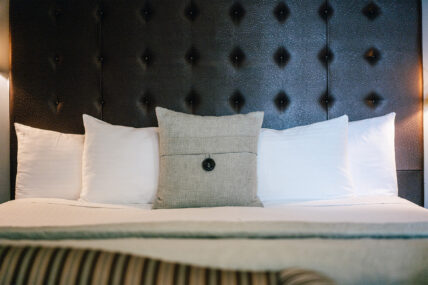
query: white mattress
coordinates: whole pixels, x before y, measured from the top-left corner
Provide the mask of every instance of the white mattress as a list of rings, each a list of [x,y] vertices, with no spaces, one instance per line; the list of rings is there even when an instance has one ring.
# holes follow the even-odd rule
[[[152,210],[150,205],[117,205],[97,204],[84,202],[55,199],[24,199],[11,201],[0,205],[0,227],[12,226],[16,227],[63,226],[141,222],[154,221],[234,221],[294,221],[327,222],[383,223],[404,222],[428,222],[428,210],[418,206],[402,198],[391,196],[373,196],[371,197],[356,197],[337,200],[324,200],[320,201],[269,203],[263,208],[239,207],[201,208],[181,209]]]

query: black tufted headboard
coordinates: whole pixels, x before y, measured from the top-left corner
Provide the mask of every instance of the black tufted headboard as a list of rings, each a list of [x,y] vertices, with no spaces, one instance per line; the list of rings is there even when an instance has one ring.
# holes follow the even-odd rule
[[[400,195],[419,204],[423,201],[422,75],[421,65],[421,0],[244,0],[193,0],[42,0],[38,1],[11,0],[10,10],[12,55],[10,99],[11,103],[11,180],[14,187],[16,168],[16,140],[13,123],[18,122],[36,127],[75,133],[83,133],[81,114],[87,113],[112,123],[139,127],[156,126],[154,107],[158,105],[179,111],[207,115],[221,115],[258,110],[265,110],[264,126],[277,129],[312,123],[347,114],[354,120],[382,115],[393,111],[397,112],[396,149]]]

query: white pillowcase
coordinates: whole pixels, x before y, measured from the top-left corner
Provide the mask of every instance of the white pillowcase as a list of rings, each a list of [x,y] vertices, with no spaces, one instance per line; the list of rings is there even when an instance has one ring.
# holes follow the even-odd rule
[[[352,122],[349,123],[349,146],[348,150],[349,156],[350,169],[353,179],[355,190],[355,194],[360,196],[365,195],[377,195],[381,194],[390,195],[398,195],[395,154],[395,129],[394,125],[395,117],[395,113],[391,113],[381,117]]]
[[[348,116],[342,117],[310,125],[283,130],[262,129],[259,140],[258,157],[258,195],[262,201],[295,200],[307,200],[328,199],[351,196],[353,190],[351,178],[349,172],[347,148],[348,130]]]
[[[85,130],[85,139],[83,155],[82,186],[81,200],[91,202],[121,204],[144,204],[153,202],[157,190],[159,167],[159,142],[157,128],[136,128],[112,125],[87,115],[83,115]]]
[[[18,141],[18,163],[16,181],[16,188],[15,195],[16,199],[29,198],[58,198],[75,200],[79,198],[81,187],[81,171],[84,136],[82,135],[65,134],[57,132],[39,129],[15,123],[15,127]]]

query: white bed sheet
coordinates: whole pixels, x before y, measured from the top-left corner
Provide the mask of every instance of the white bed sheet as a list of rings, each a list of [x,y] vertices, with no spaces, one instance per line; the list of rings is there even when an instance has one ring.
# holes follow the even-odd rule
[[[70,226],[102,224],[144,222],[153,221],[158,222],[169,221],[229,221],[233,222],[244,221],[293,221],[326,222],[384,223],[428,222],[428,210],[414,204],[404,199],[393,196],[372,196],[370,197],[356,197],[343,199],[296,202],[287,201],[274,203],[267,203],[264,208],[242,207],[228,207],[152,210],[150,205],[121,205],[99,204],[67,200],[42,198],[36,199],[31,198],[11,201],[0,205],[0,227]]]
[[[279,270],[292,267],[299,267],[319,271],[334,279],[339,284],[404,284],[425,270],[428,257],[428,243],[426,239],[346,239],[233,239],[141,238],[125,238],[123,239],[77,240],[0,240],[0,244],[8,244],[58,246],[98,249],[144,256],[170,261],[216,268],[246,270]],[[52,199],[30,199],[11,201],[0,205],[0,227],[53,226],[62,226],[160,221],[289,221],[374,223],[399,223],[428,221],[428,210],[401,198],[390,196],[377,196],[324,201],[289,202],[268,203],[265,208],[235,208],[231,207],[217,208],[191,209],[151,210],[151,205],[138,205],[127,206],[98,204]]]

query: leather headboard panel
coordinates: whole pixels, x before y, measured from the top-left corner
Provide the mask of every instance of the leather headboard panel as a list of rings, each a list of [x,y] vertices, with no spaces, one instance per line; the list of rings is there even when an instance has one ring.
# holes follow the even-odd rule
[[[65,132],[83,133],[81,114],[87,113],[112,123],[138,127],[156,126],[154,107],[161,106],[179,111],[204,115],[225,115],[260,110],[265,111],[264,127],[279,129],[321,121],[347,113],[353,120],[381,115],[393,111],[397,112],[397,159],[401,194],[418,203],[422,203],[422,121],[420,1],[376,1],[379,15],[372,15],[370,1],[310,0],[277,1],[257,0],[238,1],[226,0],[209,1],[197,0],[128,0],[122,3],[111,0],[47,0],[39,1],[11,0],[10,10],[12,49],[11,96],[11,179],[14,186],[16,171],[16,138],[13,127],[14,122]],[[380,57],[375,63],[365,57],[369,48],[375,48]]]
[[[423,148],[422,117],[423,113],[422,96],[421,29],[421,9],[419,1],[352,1],[330,0],[332,15],[329,21],[327,38],[333,58],[329,65],[329,89],[334,99],[333,103],[329,109],[329,118],[336,117],[347,113],[351,121],[378,116],[391,112],[396,112],[396,154],[399,183],[400,195],[421,204],[423,200]]]

